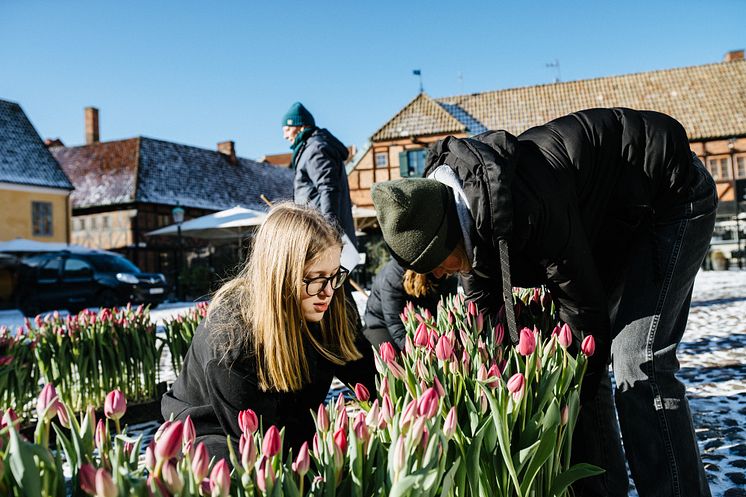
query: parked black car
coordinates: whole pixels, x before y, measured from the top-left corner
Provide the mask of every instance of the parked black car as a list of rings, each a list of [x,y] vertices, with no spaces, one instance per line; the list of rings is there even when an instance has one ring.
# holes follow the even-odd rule
[[[74,314],[87,307],[109,307],[125,305],[129,302],[136,304],[149,304],[152,309],[164,300],[166,293],[166,279],[161,273],[144,273],[134,264],[123,256],[109,252],[97,252],[83,253],[63,251],[30,256],[22,260],[17,296],[18,307],[27,315],[33,315],[47,310],[65,309]]]

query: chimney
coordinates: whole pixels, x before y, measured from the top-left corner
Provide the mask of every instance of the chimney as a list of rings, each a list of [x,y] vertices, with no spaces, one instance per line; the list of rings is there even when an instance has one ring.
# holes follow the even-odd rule
[[[85,126],[86,144],[88,145],[100,142],[99,141],[99,120],[98,109],[94,107],[85,107]]]
[[[733,50],[726,53],[724,57],[724,62],[729,62],[740,61],[744,60],[744,51],[745,50],[742,49],[738,50]]]
[[[217,148],[218,152],[226,156],[231,164],[237,164],[237,159],[235,151],[235,145],[234,141],[225,141],[217,143]]]

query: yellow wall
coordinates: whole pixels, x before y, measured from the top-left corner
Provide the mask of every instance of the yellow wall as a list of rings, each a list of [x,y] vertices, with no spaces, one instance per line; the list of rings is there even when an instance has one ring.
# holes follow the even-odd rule
[[[44,242],[69,242],[70,236],[70,221],[69,192],[61,189],[59,194],[42,192],[7,189],[0,187],[0,241],[5,241],[17,238],[31,239]],[[32,201],[52,202],[52,236],[34,236],[32,224]]]

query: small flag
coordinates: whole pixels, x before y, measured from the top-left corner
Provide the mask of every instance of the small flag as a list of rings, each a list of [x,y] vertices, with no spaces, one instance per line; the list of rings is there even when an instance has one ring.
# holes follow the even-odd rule
[[[420,76],[421,74],[421,70],[417,69],[418,70],[413,70],[413,75]]]

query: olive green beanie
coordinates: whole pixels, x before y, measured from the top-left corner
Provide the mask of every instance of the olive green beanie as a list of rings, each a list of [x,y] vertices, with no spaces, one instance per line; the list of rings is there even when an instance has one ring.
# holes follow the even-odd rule
[[[383,236],[392,254],[400,264],[419,273],[424,274],[436,269],[456,247],[462,236],[452,191],[445,185],[433,179],[417,178],[408,178],[373,184],[371,192]]]

